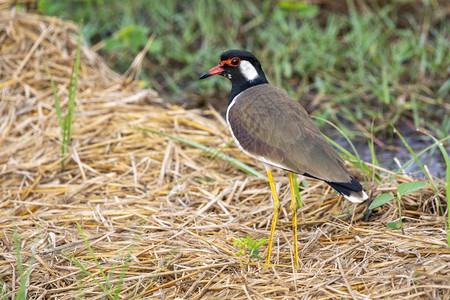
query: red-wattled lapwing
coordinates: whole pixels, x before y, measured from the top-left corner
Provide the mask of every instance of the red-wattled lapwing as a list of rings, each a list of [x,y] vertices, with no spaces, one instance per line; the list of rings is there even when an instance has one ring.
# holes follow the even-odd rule
[[[297,203],[293,189],[293,172],[324,181],[336,190],[351,202],[360,203],[368,198],[361,185],[350,173],[344,164],[343,160],[330,144],[324,138],[303,107],[283,90],[269,84],[258,59],[251,52],[240,50],[230,50],[222,53],[219,64],[200,75],[200,80],[213,75],[220,75],[228,78],[232,84],[231,93],[226,114],[227,123],[235,142],[244,153],[266,164],[288,170],[291,190],[291,210],[293,215],[294,253],[294,265],[298,267],[297,228]],[[267,172],[272,193],[274,214],[271,227],[266,263],[269,264],[274,234],[280,205],[276,192],[271,171],[267,167]]]

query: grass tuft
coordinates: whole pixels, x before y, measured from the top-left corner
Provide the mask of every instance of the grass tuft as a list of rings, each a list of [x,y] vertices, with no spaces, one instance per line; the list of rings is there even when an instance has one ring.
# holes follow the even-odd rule
[[[88,249],[90,256],[93,260],[104,280],[105,284],[101,282],[85,267],[81,261],[74,257],[72,253],[66,253],[66,257],[68,257],[70,261],[81,269],[83,274],[87,275],[90,279],[94,281],[96,285],[100,287],[105,295],[112,299],[120,299],[119,295],[123,290],[123,285],[127,271],[128,271],[132,253],[135,245],[135,240],[132,244],[122,265],[121,270],[119,274],[119,278],[115,281],[117,286],[113,287],[111,283],[110,276],[105,274],[107,273],[98,260],[90,244],[79,223],[77,221],[76,225]],[[79,281],[81,297],[84,289],[83,286],[84,283],[82,278]],[[112,270],[116,269],[116,267],[110,267],[111,271]],[[114,273],[112,271],[110,275]]]
[[[68,90],[69,88],[69,94],[67,112],[63,118],[61,111],[60,101],[58,96],[51,72],[47,64],[46,68],[47,72],[50,78],[54,101],[55,108],[61,132],[62,143],[61,144],[61,155],[63,158],[61,161],[61,170],[64,170],[65,164],[65,156],[68,152],[68,150],[71,140],[72,136],[73,118],[73,114],[75,106],[75,99],[77,90],[79,73],[80,60],[81,38],[81,29],[80,27],[75,63],[71,75]]]
[[[145,71],[142,80],[172,101],[189,98],[201,98],[214,93],[228,91],[229,83],[213,79],[209,82],[199,82],[196,77],[206,68],[217,62],[221,51],[232,48],[240,48],[252,51],[259,57],[270,80],[273,84],[287,90],[296,99],[312,94],[323,95],[321,117],[340,124],[333,110],[339,108],[340,117],[352,122],[356,121],[367,128],[370,124],[363,120],[375,120],[374,135],[384,134],[387,124],[383,120],[392,120],[397,124],[402,116],[413,117],[415,123],[430,129],[442,125],[435,117],[445,115],[445,108],[435,104],[443,103],[450,89],[447,68],[450,63],[450,42],[448,38],[450,23],[433,15],[433,11],[446,10],[426,1],[417,1],[411,5],[412,12],[402,9],[403,1],[393,1],[380,5],[367,1],[363,13],[354,0],[343,3],[346,13],[326,10],[327,5],[317,6],[300,2],[285,1],[275,2],[267,0],[258,2],[242,1],[230,5],[226,2],[218,1],[207,2],[199,0],[184,2],[169,0],[163,2],[127,1],[111,0],[106,7],[102,1],[74,1],[40,0],[39,9],[45,14],[54,14],[79,22],[84,21],[84,35],[89,43],[106,46],[100,50],[108,62],[120,71],[125,71],[133,59],[146,43],[150,34],[157,35],[143,64]],[[217,14],[209,12],[219,12],[225,18],[217,18]],[[436,103],[426,101],[430,96]]]

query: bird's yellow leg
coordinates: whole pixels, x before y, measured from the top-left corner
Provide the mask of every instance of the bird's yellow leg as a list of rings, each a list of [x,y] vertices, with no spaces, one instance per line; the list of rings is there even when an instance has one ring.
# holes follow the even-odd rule
[[[294,265],[296,268],[299,266],[298,259],[298,253],[297,232],[297,207],[298,209],[294,187],[294,173],[290,172],[289,172],[289,179],[291,195],[291,203],[290,207],[292,215],[292,222],[293,236],[294,258]]]
[[[270,262],[270,258],[271,254],[274,235],[275,230],[279,212],[280,204],[277,194],[271,171],[267,168],[267,173],[271,190],[273,199],[273,206],[274,214],[272,219],[271,230],[268,245],[268,247],[266,259],[266,264],[267,266]]]

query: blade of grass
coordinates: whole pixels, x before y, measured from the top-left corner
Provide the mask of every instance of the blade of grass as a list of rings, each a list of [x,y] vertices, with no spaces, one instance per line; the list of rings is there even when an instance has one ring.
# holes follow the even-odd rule
[[[446,166],[446,177],[445,181],[446,189],[447,207],[448,209],[450,206],[450,160],[448,152],[447,152],[442,143],[436,138],[430,134],[426,132],[423,132],[427,135],[432,139],[433,139],[435,143],[438,147],[443,155]],[[444,218],[444,222],[447,235],[447,242],[449,249],[450,247],[450,231],[449,227],[450,223],[450,213],[447,208],[447,220],[446,223]]]
[[[444,210],[442,206],[441,200],[439,196],[439,193],[435,184],[435,183],[430,176],[423,165],[420,161],[418,157],[399,131],[394,128],[396,133],[400,138],[405,146],[413,157],[417,164],[418,164],[422,171],[425,175],[434,193],[438,202],[441,215],[444,216]],[[447,236],[448,242],[450,241],[448,235]]]
[[[135,127],[136,130],[138,130],[151,133],[170,138],[171,139],[185,144],[195,148],[200,149],[211,155],[216,156],[224,161],[246,173],[255,177],[264,178],[263,175],[252,168],[241,162],[227,155],[216,150],[198,143],[191,141],[162,132],[145,128]]]
[[[432,150],[433,149],[439,145],[441,143],[445,142],[445,141],[450,139],[450,135],[446,137],[439,140],[438,139],[438,143],[435,143],[429,146],[417,153],[417,157],[419,157],[428,151]],[[414,157],[403,164],[402,168],[399,168],[391,177],[388,181],[388,183],[392,182],[401,171],[402,173],[403,168],[405,168],[407,167],[416,161]]]
[[[81,37],[82,27],[80,27],[80,32],[78,37],[77,48],[76,58],[74,67],[72,71],[71,78],[69,84],[69,96],[67,120],[68,125],[67,130],[67,136],[69,142],[71,140],[72,132],[72,123],[73,113],[75,102],[75,98],[78,84],[79,70],[80,63]]]
[[[19,276],[19,287],[15,299],[23,300],[27,299],[27,287],[29,283],[29,280],[33,266],[34,255],[32,258],[29,266],[26,271],[24,271],[22,258],[20,246],[20,239],[17,232],[17,227],[14,226],[14,230],[13,235],[15,249],[17,261],[17,268]]]
[[[55,108],[57,117],[61,132],[61,136],[62,140],[61,145],[61,156],[64,157],[68,150],[72,135],[73,115],[75,104],[75,100],[78,83],[80,61],[81,41],[81,34],[82,30],[80,25],[80,29],[78,39],[76,57],[75,63],[72,69],[69,85],[69,91],[68,110],[66,116],[62,117],[60,102],[57,93],[54,81],[50,70],[47,64],[46,69],[48,74],[50,78],[54,101]],[[61,169],[64,170],[65,164],[65,158],[61,162]]]
[[[117,287],[114,289],[114,293],[115,299],[119,299],[119,295],[122,290],[123,285],[127,270],[129,269],[129,264],[131,260],[132,254],[132,249],[135,247],[132,247],[130,251],[128,253],[123,265],[121,269],[120,275],[117,283]]]
[[[120,299],[119,294],[122,292],[124,280],[128,270],[130,266],[129,264],[131,260],[132,256],[134,250],[138,240],[142,233],[141,231],[140,234],[136,235],[133,239],[133,241],[130,246],[130,247],[122,267],[121,270],[119,278],[117,282],[117,287],[115,288],[113,294],[114,292],[115,299]]]
[[[314,119],[319,119],[317,120],[323,121],[335,128],[347,141],[355,154],[355,155],[352,154],[348,151],[342,148],[343,147],[338,148],[341,150],[341,148],[344,150],[345,150],[345,152],[343,151],[346,155],[356,160],[357,161],[361,161],[358,151],[357,152],[356,148],[348,136],[337,126],[331,122],[325,119],[319,117],[315,117],[313,116]],[[327,140],[332,141],[332,140],[325,136],[324,136]]]
[[[366,172],[369,174],[373,175],[372,171],[359,157],[352,154],[347,150],[336,142],[328,137],[324,135],[323,135],[327,141],[343,153],[347,160],[358,167],[362,171],[364,178],[365,182],[366,180],[366,175],[365,177]]]
[[[55,84],[50,70],[47,64],[46,65],[46,69],[51,81],[51,86],[54,98],[54,104],[58,121],[61,130],[64,127],[61,113],[59,97],[58,97]]]
[[[399,221],[396,223],[399,224],[398,229],[402,229],[402,234],[404,234],[403,229],[402,213],[402,209],[401,202],[402,204],[401,198],[401,194],[399,193],[397,193],[397,195],[396,199],[398,207],[398,211]]]
[[[4,282],[0,277],[0,298],[1,300],[5,300],[9,299],[7,297],[8,292],[9,292],[7,287],[6,287]]]
[[[104,278],[107,285],[107,289],[109,290],[111,289],[111,285],[101,265],[98,261],[93,250],[92,249],[89,242],[84,233],[81,227],[77,221],[76,224],[81,235],[90,253],[103,277]]]
[[[57,95],[56,87],[55,86],[51,72],[48,66],[46,64],[46,68],[50,78],[54,99],[54,103],[57,117],[61,132],[61,136],[62,140],[61,145],[61,154],[62,158],[65,155],[66,151],[65,141],[66,139],[66,119],[65,117],[63,122],[63,120],[61,111],[59,98]],[[64,170],[65,159],[64,161],[64,158],[61,162],[61,169]]]
[[[110,294],[108,289],[102,284],[85,268],[83,264],[70,253],[67,253],[66,256],[77,266],[95,282],[103,291],[106,294],[110,296],[114,299],[113,295]]]
[[[78,37],[76,57],[75,63],[73,67],[69,84],[69,92],[68,111],[64,119],[64,126],[63,147],[62,155],[64,156],[68,151],[68,149],[72,136],[73,114],[75,103],[75,99],[78,83],[80,60],[81,40],[81,36],[82,28],[80,27],[79,35]],[[64,169],[64,159],[62,162],[62,166]]]
[[[426,177],[430,185],[435,193],[437,198],[440,204],[440,198],[436,187],[434,182],[419,159],[417,155],[401,134],[395,127],[394,129],[395,131],[407,149],[413,157],[414,160],[419,166]],[[443,213],[443,209],[441,205],[440,210],[441,208],[441,213]]]
[[[232,138],[228,143],[219,149],[216,153],[216,154],[212,155],[211,158],[212,159],[214,159],[217,155],[217,154],[222,153],[224,149],[228,148],[233,142]]]
[[[294,190],[297,202],[299,206],[299,208],[302,208],[303,206],[303,204],[301,200],[300,194],[299,187],[296,174],[292,174],[293,176]]]
[[[366,183],[366,172],[370,174],[373,172],[371,171],[360,157],[358,152],[356,148],[348,136],[341,129],[331,122],[327,120],[323,119],[319,117],[314,117],[312,118],[317,119],[323,121],[332,126],[345,138],[355,154],[354,155],[344,148],[331,139],[325,135],[323,135],[328,142],[329,142],[347,156],[350,162],[359,167],[359,168],[363,174],[364,180]]]
[[[129,267],[129,263],[131,260],[132,254],[136,244],[137,236],[133,241],[127,254],[127,256],[122,266],[119,278],[117,281],[117,286],[112,290],[110,285],[108,279],[106,279],[104,273],[102,269],[98,264],[97,260],[91,248],[89,243],[86,238],[78,223],[77,224],[78,228],[89,250],[105,280],[108,286],[105,286],[94,277],[84,266],[81,262],[70,253],[65,254],[70,260],[82,270],[83,274],[85,274],[89,277],[102,289],[104,293],[111,297],[113,299],[119,299],[119,295],[122,291],[122,289],[126,273]]]
[[[20,243],[16,227],[14,227],[14,237],[13,235],[16,254],[17,262],[17,268],[19,275],[19,287],[18,291],[16,295],[16,299],[26,299],[27,290],[26,287],[26,279],[24,275],[22,259],[20,247]]]
[[[379,166],[375,151],[374,143],[374,139],[373,128],[374,123],[372,120],[370,131],[370,136],[369,147],[371,155],[371,159],[373,167],[372,170],[372,181],[375,182],[375,180],[379,183],[381,182],[379,177],[377,176],[376,175],[375,166]]]

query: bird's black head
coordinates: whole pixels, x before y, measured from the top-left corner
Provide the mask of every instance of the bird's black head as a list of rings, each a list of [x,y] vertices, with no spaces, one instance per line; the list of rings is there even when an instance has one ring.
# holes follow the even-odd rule
[[[228,78],[232,83],[232,88],[230,100],[234,98],[237,94],[250,87],[264,83],[268,83],[260,63],[256,57],[250,52],[243,50],[229,50],[221,54],[220,63],[214,67],[200,75],[200,79],[204,79],[213,75],[220,75]]]

